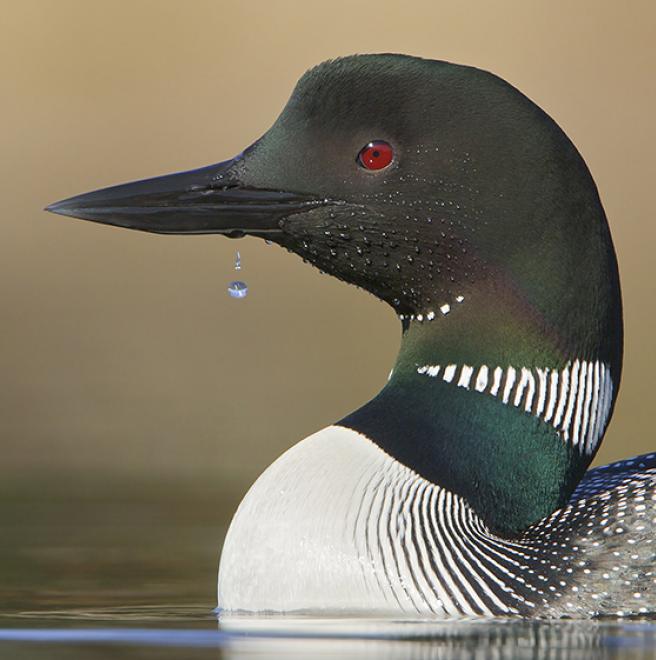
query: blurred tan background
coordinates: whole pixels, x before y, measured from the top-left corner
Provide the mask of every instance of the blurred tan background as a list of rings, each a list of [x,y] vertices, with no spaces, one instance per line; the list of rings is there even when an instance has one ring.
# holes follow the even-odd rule
[[[656,224],[653,208],[656,95],[655,5],[651,2],[495,1],[355,2],[104,0],[2,1],[0,31],[0,298],[2,305],[0,356],[0,484],[19,482],[31,490],[34,507],[51,495],[83,483],[167,483],[168,502],[192,491],[227,502],[225,517],[255,476],[289,445],[356,408],[380,389],[395,357],[400,331],[393,313],[371,296],[319,274],[296,257],[252,239],[230,241],[217,237],[161,237],[100,226],[43,213],[45,204],[82,192],[127,180],[200,166],[230,157],[259,137],[273,122],[302,72],[324,59],[356,52],[401,52],[475,65],[495,72],[518,87],[556,119],[582,152],[597,182],[609,218],[619,259],[625,300],[626,350],[624,381],[615,417],[597,462],[656,449],[653,429],[656,313],[654,298]],[[226,295],[235,249],[240,248],[249,297],[237,302]]]

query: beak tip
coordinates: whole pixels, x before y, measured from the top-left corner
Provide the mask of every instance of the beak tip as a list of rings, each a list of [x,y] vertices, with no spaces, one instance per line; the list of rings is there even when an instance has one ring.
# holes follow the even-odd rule
[[[67,214],[64,202],[59,201],[50,204],[43,209],[45,211],[61,215],[65,215]]]
[[[51,203],[42,210],[62,216],[85,219],[93,219],[93,217],[88,215],[80,215],[85,211],[76,203],[71,203],[75,198],[70,198]]]

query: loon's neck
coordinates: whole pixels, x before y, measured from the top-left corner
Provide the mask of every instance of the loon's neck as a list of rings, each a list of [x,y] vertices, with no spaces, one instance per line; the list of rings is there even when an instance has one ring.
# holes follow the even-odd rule
[[[515,535],[565,504],[592,459],[610,417],[619,382],[619,361],[592,332],[572,333],[573,324],[551,324],[535,308],[522,305],[522,297],[506,287],[495,290],[466,290],[419,314],[403,318],[404,332],[400,352],[389,382],[377,397],[339,423],[365,434],[389,454],[430,481],[464,497],[490,527],[501,534]]]

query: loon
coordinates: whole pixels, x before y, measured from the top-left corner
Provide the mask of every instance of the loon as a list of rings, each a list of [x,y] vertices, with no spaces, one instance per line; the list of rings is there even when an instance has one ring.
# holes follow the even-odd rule
[[[504,616],[546,618],[642,615],[656,611],[656,452],[588,471],[613,412],[622,368],[622,306],[616,258],[605,214],[589,170],[571,141],[549,116],[505,80],[477,68],[401,55],[353,55],[320,64],[302,76],[282,113],[267,133],[235,158],[195,170],[120,185],[66,199],[47,208],[56,213],[127,228],[167,234],[219,233],[234,238],[250,235],[276,243],[327,273],[369,292],[391,306],[401,322],[402,338],[398,359],[382,392],[358,410],[291,447],[258,478],[234,516],[221,554],[217,600],[222,616],[307,614],[409,619]]]

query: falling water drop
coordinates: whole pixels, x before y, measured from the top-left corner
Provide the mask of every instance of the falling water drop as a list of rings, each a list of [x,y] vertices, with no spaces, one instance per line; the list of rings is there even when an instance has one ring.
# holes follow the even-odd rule
[[[237,280],[229,283],[227,291],[228,290],[230,297],[238,299],[245,298],[248,293],[248,287],[246,283],[242,281]],[[237,272],[242,269],[240,252],[237,250],[235,255],[234,268]]]
[[[231,281],[228,287],[228,292],[230,297],[238,299],[245,298],[248,292],[248,287],[245,282],[241,281]]]

